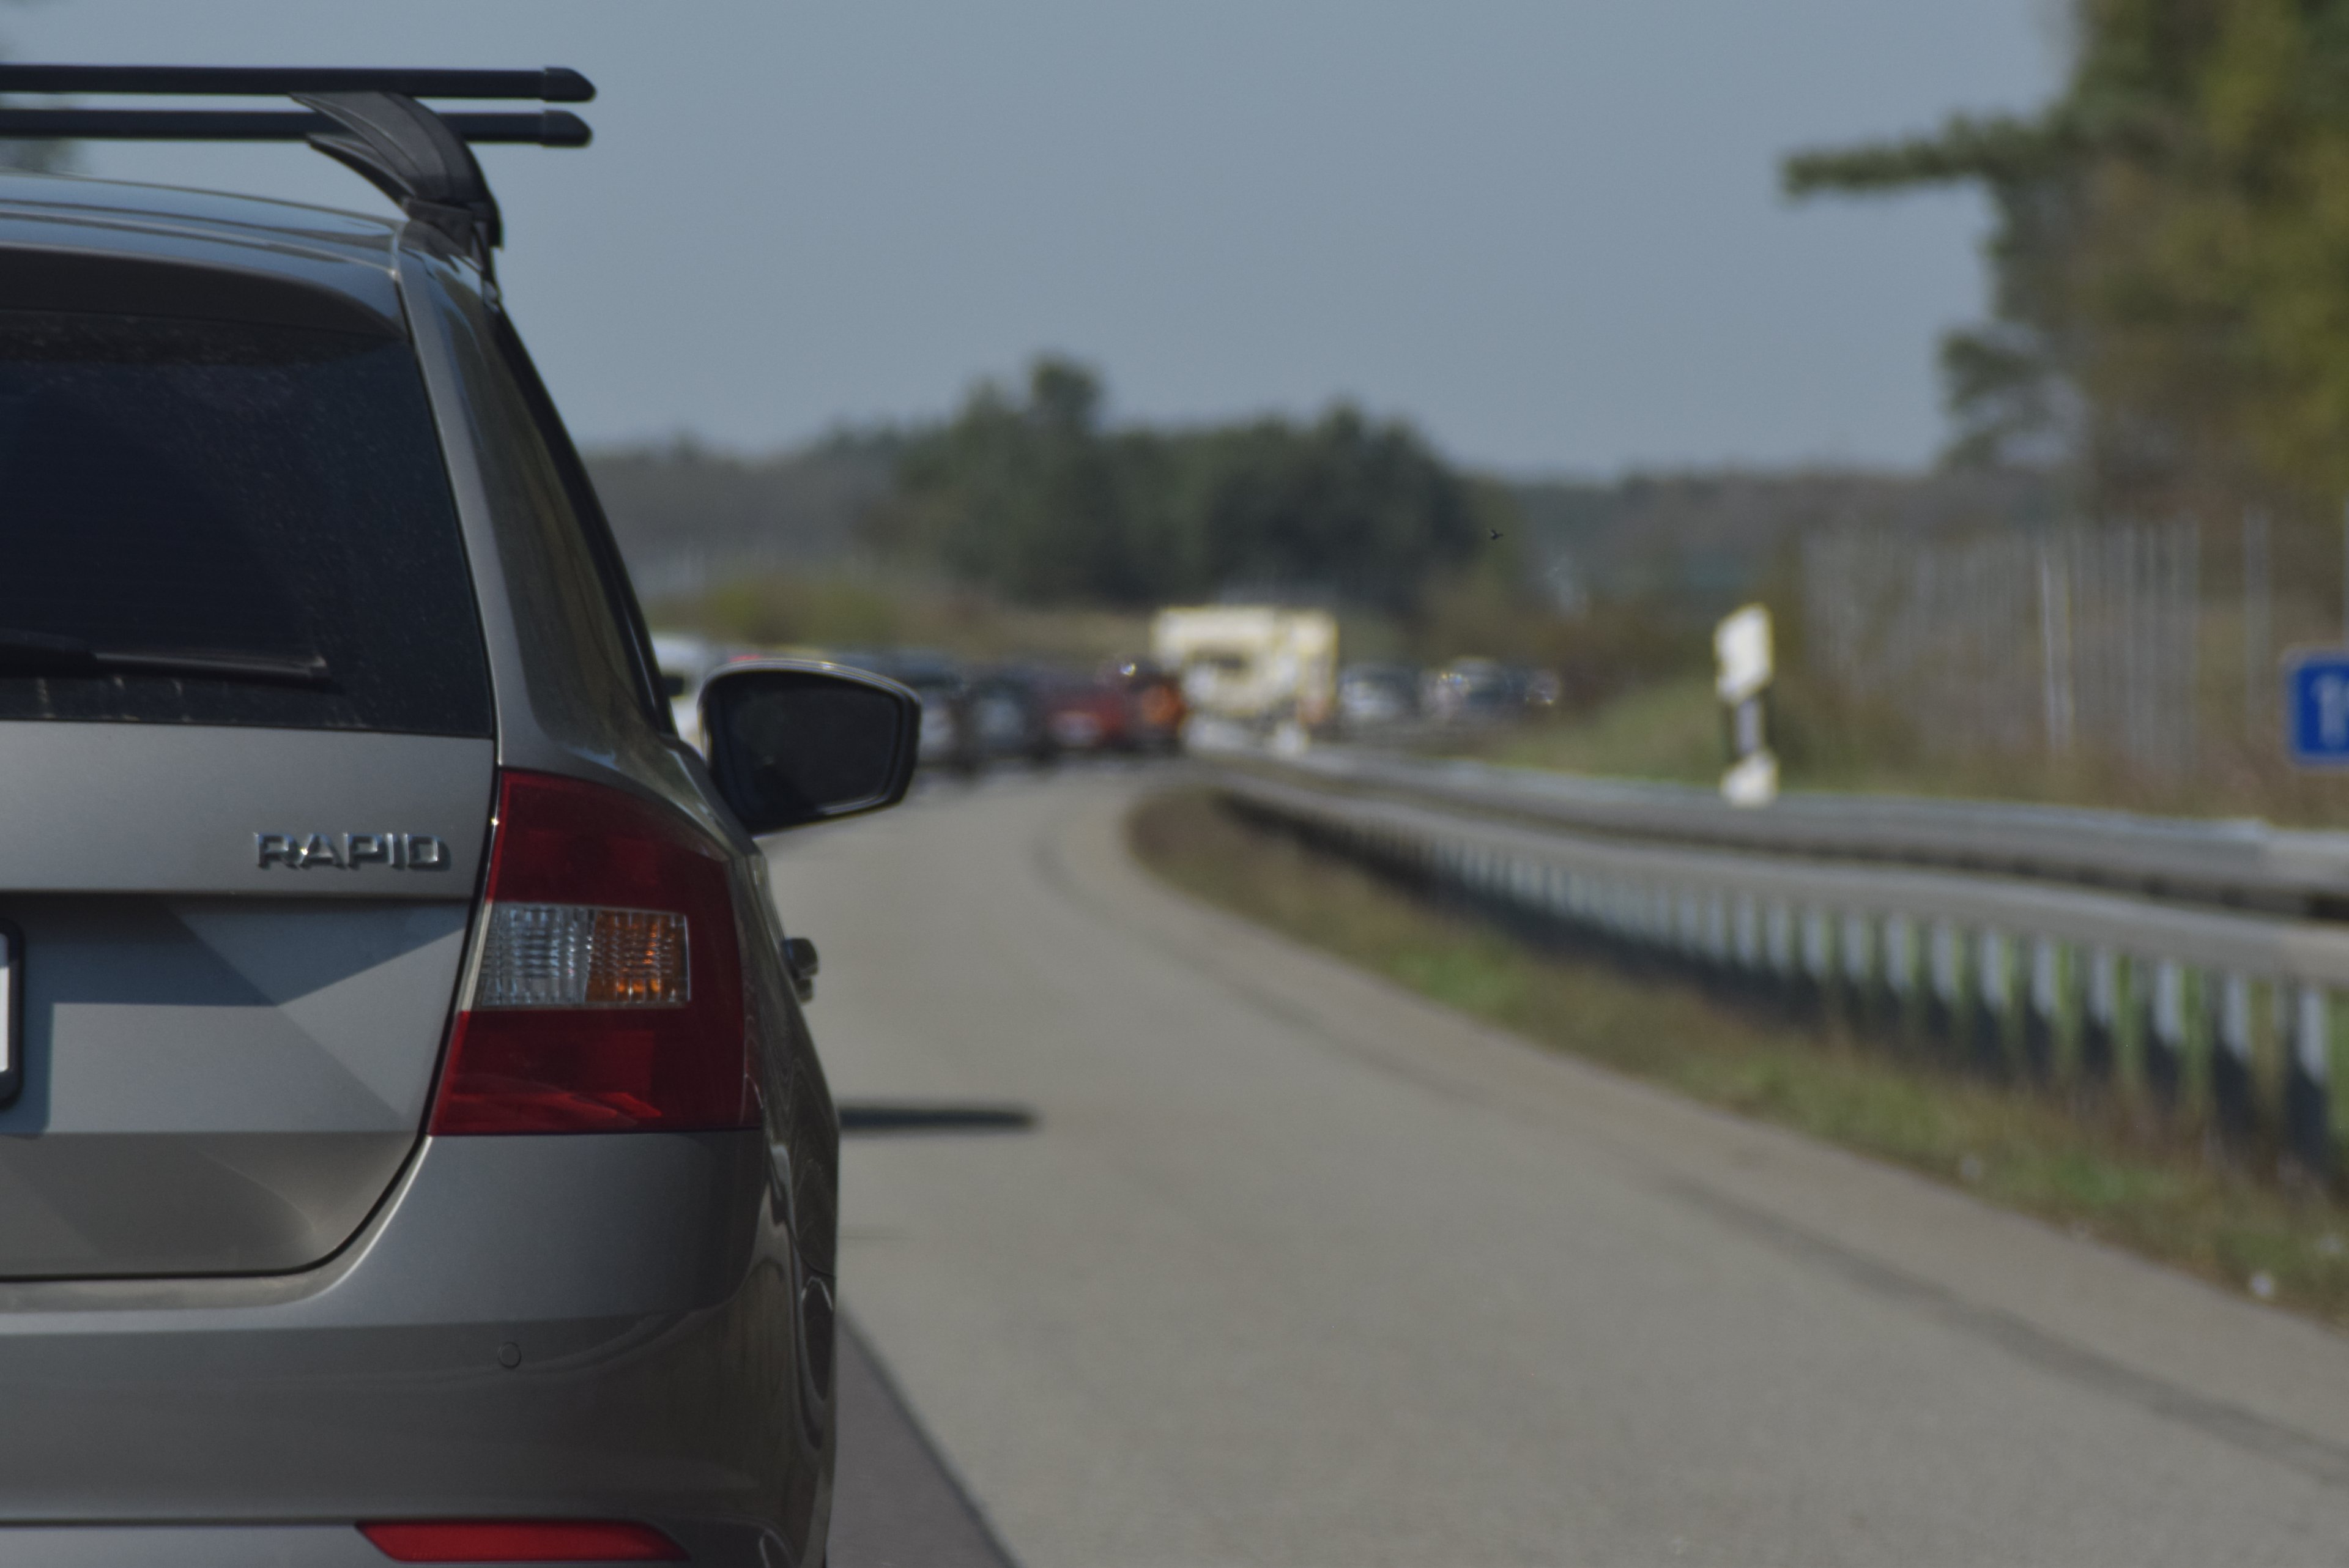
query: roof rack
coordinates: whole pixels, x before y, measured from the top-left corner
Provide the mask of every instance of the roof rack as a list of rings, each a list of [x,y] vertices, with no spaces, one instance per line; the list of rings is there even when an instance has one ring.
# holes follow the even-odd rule
[[[290,97],[308,111],[0,107],[0,139],[304,141],[354,169],[388,194],[411,217],[447,235],[488,272],[492,250],[502,243],[502,218],[470,143],[523,143],[554,147],[585,147],[592,137],[587,124],[567,111],[439,113],[417,101],[421,98],[585,103],[595,97],[594,86],[578,71],[554,67],[537,70],[171,67],[0,64],[0,93]]]

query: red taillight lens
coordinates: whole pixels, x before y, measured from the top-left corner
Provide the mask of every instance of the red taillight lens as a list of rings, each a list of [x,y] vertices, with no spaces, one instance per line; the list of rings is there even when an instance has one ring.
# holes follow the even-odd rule
[[[724,849],[678,814],[616,789],[544,774],[503,774],[487,889],[481,965],[453,1031],[430,1128],[435,1135],[646,1129],[683,1130],[755,1125],[758,1110],[745,1034],[740,955]]]
[[[402,1521],[365,1522],[357,1526],[362,1534],[388,1557],[399,1563],[590,1563],[621,1561],[682,1562],[688,1554],[658,1530],[633,1521]]]

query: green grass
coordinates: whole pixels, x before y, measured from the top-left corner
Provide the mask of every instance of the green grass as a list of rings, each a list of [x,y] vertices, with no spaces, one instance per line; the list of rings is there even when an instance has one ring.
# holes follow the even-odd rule
[[[2349,827],[2349,776],[2291,767],[2269,730],[2246,734],[2240,715],[2229,712],[2207,718],[2194,770],[2176,777],[2151,776],[2109,755],[2081,753],[2057,763],[2033,750],[2010,754],[1977,748],[1930,749],[1915,725],[1893,712],[1853,707],[1793,673],[1775,689],[1771,723],[1785,788],[2100,806],[2189,816],[2255,816],[2290,826]],[[1505,764],[1605,776],[1717,784],[1727,762],[1723,724],[1709,676],[1692,672],[1636,686],[1586,711],[1571,712],[1511,728],[1444,736],[1442,749]]]
[[[1476,748],[1488,760],[1502,763],[1631,778],[1714,784],[1723,771],[1724,742],[1722,715],[1710,679],[1701,676],[1667,680],[1632,690],[1583,716],[1562,718],[1499,732]]]
[[[1609,963],[1536,950],[1482,921],[1425,904],[1359,867],[1237,817],[1210,791],[1192,788],[1150,797],[1128,819],[1128,843],[1141,863],[1177,888],[1538,1043],[1669,1087],[1697,1100],[1794,1129],[1964,1186],[1989,1200],[2091,1233],[2241,1291],[2264,1273],[2277,1302],[2349,1327],[2349,1210],[2322,1193],[2279,1185],[2205,1151],[2202,1143],[2148,1132],[2117,1106],[2005,1089],[1940,1067],[1902,1048],[1795,1022],[1766,1007],[1736,1003],[1663,975],[1633,974]]]

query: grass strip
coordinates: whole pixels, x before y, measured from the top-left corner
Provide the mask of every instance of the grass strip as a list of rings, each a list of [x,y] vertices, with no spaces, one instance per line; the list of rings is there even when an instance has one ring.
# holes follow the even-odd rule
[[[1661,973],[1639,973],[1598,957],[1535,947],[1469,912],[1428,901],[1360,867],[1238,816],[1209,788],[1189,786],[1144,798],[1127,819],[1128,846],[1141,864],[1179,889],[1525,1036],[1714,1105],[1845,1146],[1965,1187],[1986,1199],[2068,1226],[2259,1297],[2349,1328],[2349,1210],[2324,1193],[2267,1182],[2208,1145],[2141,1125],[2116,1104],[1991,1085],[1884,1044],[1787,1017]]]

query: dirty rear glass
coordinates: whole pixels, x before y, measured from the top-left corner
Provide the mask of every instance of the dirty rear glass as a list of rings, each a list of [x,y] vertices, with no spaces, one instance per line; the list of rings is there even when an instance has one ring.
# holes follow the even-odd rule
[[[406,344],[369,336],[275,326],[0,309],[0,719],[205,723],[489,736],[492,726],[488,674],[458,525],[419,375]],[[69,667],[87,649],[105,664],[212,666],[210,670]]]

